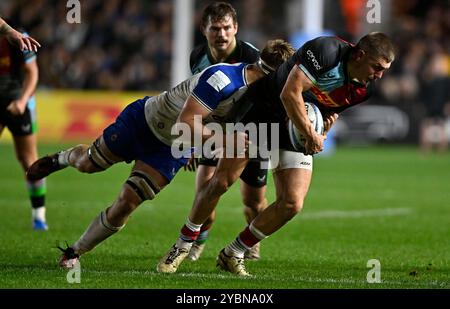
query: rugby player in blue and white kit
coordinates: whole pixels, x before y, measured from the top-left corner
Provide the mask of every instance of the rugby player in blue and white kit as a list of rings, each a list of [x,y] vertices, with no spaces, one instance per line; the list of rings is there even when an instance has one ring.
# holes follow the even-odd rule
[[[279,163],[273,173],[276,190],[276,200],[256,217],[229,245],[220,252],[217,261],[217,266],[223,270],[243,276],[249,276],[244,264],[244,253],[250,248],[278,230],[296,215],[302,208],[312,177],[312,155],[322,150],[325,136],[317,133],[312,127],[304,106],[305,101],[313,102],[319,107],[324,117],[325,133],[337,119],[338,113],[350,107],[363,102],[369,98],[374,81],[381,78],[394,60],[394,48],[389,38],[384,33],[374,32],[363,37],[355,46],[336,37],[320,37],[306,43],[289,59],[274,72],[253,83],[241,99],[235,106],[238,114],[241,107],[244,112],[243,117],[233,117],[245,123],[279,123]],[[189,215],[190,225],[185,225],[181,235],[177,241],[177,246],[183,247],[187,236],[194,235],[195,227],[201,225],[215,207],[220,197],[237,179],[248,161],[248,158],[220,159],[216,172],[209,183],[200,190]],[[286,123],[288,117],[306,138],[305,153],[295,151],[289,139]],[[172,272],[175,272],[181,261],[175,260]]]
[[[83,173],[93,173],[102,171],[119,162],[135,162],[131,173],[113,204],[98,215],[79,239],[71,246],[64,250],[59,262],[62,267],[72,268],[78,260],[79,256],[91,250],[104,240],[123,228],[131,213],[145,200],[152,200],[172,179],[180,168],[185,165],[191,154],[190,148],[184,157],[177,158],[172,155],[172,144],[177,137],[172,135],[171,131],[178,118],[182,118],[185,123],[200,114],[204,122],[211,122],[224,117],[233,105],[246,90],[248,85],[266,74],[258,65],[238,63],[240,64],[220,64],[210,67],[168,91],[154,97],[146,97],[130,104],[123,110],[114,123],[107,127],[99,138],[91,145],[80,145],[40,159],[31,166],[27,173],[28,179],[35,181],[70,165]],[[292,50],[291,46],[283,40],[269,41],[261,56],[265,62],[274,67],[284,62],[291,53],[287,54],[284,50]],[[205,140],[212,136],[212,132],[205,128],[201,137]],[[203,122],[192,124],[192,126],[197,125],[203,128]]]

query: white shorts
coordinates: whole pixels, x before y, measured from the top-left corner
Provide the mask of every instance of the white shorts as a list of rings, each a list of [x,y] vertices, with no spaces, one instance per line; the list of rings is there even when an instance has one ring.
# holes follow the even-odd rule
[[[300,152],[290,151],[280,149],[278,153],[279,157],[278,164],[277,166],[273,167],[273,171],[276,172],[281,170],[294,168],[299,168],[306,169],[312,171],[313,167],[313,159],[312,155],[306,155]],[[271,161],[272,164],[272,158]]]

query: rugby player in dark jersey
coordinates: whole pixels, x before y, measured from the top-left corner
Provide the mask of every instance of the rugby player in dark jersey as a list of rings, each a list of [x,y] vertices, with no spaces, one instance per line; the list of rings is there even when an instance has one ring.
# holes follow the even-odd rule
[[[249,275],[244,266],[244,252],[281,228],[302,209],[304,200],[308,191],[312,175],[312,155],[322,151],[325,137],[315,132],[307,116],[304,105],[305,101],[313,102],[319,107],[324,117],[325,134],[338,117],[338,113],[350,107],[363,102],[369,98],[374,81],[381,78],[394,60],[394,48],[389,38],[384,33],[374,32],[363,37],[355,46],[336,37],[320,37],[306,43],[289,59],[274,72],[252,84],[243,97],[244,104],[239,103],[234,106],[245,107],[242,111],[235,111],[238,119],[245,123],[280,123],[278,164],[273,173],[276,190],[276,200],[256,217],[237,237],[234,241],[221,251],[217,259],[217,266],[226,271],[244,276]],[[220,159],[212,180],[199,190],[199,196],[204,197],[196,200],[189,217],[193,225],[204,222],[216,205],[219,198],[233,183],[239,176],[248,159],[244,158]],[[290,142],[287,134],[286,121],[289,118],[306,139],[305,153],[296,152]]]
[[[22,46],[16,46],[11,44],[7,35],[0,36],[0,136],[6,126],[12,134],[15,147],[16,155],[25,172],[38,157],[37,149],[36,126],[36,104],[34,94],[38,80],[38,68],[34,48],[27,47],[27,49],[21,50]],[[46,191],[45,182],[45,178],[37,181],[27,181],[27,186],[30,199],[31,199],[33,226],[34,230],[48,230],[45,215],[45,195]],[[27,34],[21,34],[15,37],[27,37]],[[0,20],[0,29],[5,26]]]
[[[255,63],[259,58],[259,51],[252,45],[236,38],[238,27],[236,12],[230,4],[225,2],[214,2],[206,7],[203,13],[201,21],[201,30],[207,41],[199,46],[195,47],[190,56],[190,67],[193,74],[199,73],[205,68],[217,63]],[[244,214],[247,222],[250,223],[256,216],[261,211],[267,207],[268,203],[265,197],[267,178],[267,169],[261,167],[260,160],[254,159],[249,162],[239,178],[241,178],[240,189],[244,206]],[[209,231],[215,219],[215,210],[202,226],[200,235],[194,243],[189,253],[188,258],[193,261],[197,260],[200,256],[205,246]],[[200,188],[212,177],[218,160],[202,158],[198,159],[198,167],[196,179],[196,189]],[[245,253],[245,258],[254,260],[260,257],[259,243]],[[195,165],[196,161],[191,160],[188,169],[195,169]]]

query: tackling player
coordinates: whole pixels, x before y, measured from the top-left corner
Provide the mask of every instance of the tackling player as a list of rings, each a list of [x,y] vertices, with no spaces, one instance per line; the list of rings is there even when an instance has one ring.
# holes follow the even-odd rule
[[[40,159],[29,168],[27,174],[29,181],[36,181],[54,172],[69,166],[76,168],[80,172],[93,173],[105,170],[115,163],[135,161],[132,171],[113,204],[98,215],[79,239],[71,246],[64,250],[59,262],[62,267],[72,268],[80,256],[91,250],[107,238],[123,228],[131,213],[145,200],[152,200],[172,179],[180,168],[185,165],[192,152],[189,149],[183,158],[175,158],[172,154],[172,142],[177,138],[170,133],[178,118],[185,122],[190,121],[191,132],[197,126],[203,129],[201,137],[205,140],[212,135],[211,131],[205,128],[202,122],[197,123],[195,115],[199,115],[207,122],[224,117],[234,104],[245,91],[248,85],[266,74],[258,65],[238,63],[233,65],[229,64],[215,65],[194,76],[168,91],[154,97],[146,97],[130,104],[123,110],[114,123],[107,127],[92,145],[80,145]],[[269,41],[261,56],[270,66],[277,67],[293,53],[292,46],[281,40]]]
[[[206,7],[203,13],[201,21],[201,28],[207,42],[194,48],[190,56],[190,66],[193,74],[198,73],[211,65],[219,63],[255,63],[259,58],[259,51],[253,46],[246,42],[237,39],[236,36],[238,30],[237,13],[229,3],[223,2],[214,2]],[[266,208],[268,204],[265,197],[267,178],[267,169],[262,169],[259,160],[255,159],[248,163],[241,176],[240,188],[244,207],[244,212],[247,223],[251,222],[259,212]],[[209,231],[215,219],[215,210],[203,225],[197,239],[194,243],[189,253],[188,258],[193,261],[197,260],[200,256],[205,246]],[[200,158],[198,161],[198,168],[196,178],[196,191],[205,184],[212,176],[215,170],[218,160],[214,159]],[[245,258],[254,260],[260,257],[259,243],[245,253]],[[188,168],[195,169],[195,164],[197,160],[191,160]]]

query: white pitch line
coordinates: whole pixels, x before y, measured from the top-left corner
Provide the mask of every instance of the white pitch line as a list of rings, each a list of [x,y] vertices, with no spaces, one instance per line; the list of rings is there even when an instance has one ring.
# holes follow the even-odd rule
[[[384,208],[380,209],[356,210],[332,210],[324,211],[308,212],[303,214],[299,214],[296,218],[305,219],[312,219],[335,218],[350,218],[373,217],[394,216],[398,216],[410,214],[413,211],[409,208]]]
[[[296,282],[300,287],[302,283],[321,283],[340,284],[359,285],[364,284],[368,287],[376,287],[379,285],[395,286],[414,287],[435,287],[444,288],[449,285],[447,282],[435,280],[431,281],[400,281],[382,280],[382,282],[378,284],[370,284],[365,281],[365,279],[357,280],[349,278],[334,278],[306,277],[300,276],[297,274],[291,276],[281,277],[276,277],[268,275],[255,275],[251,277],[246,277],[232,276],[227,273],[219,273],[215,274],[211,273],[199,273],[189,272],[187,273],[179,272],[175,274],[162,274],[151,271],[145,271],[131,270],[127,271],[105,270],[84,270],[88,274],[106,274],[138,276],[158,277],[167,276],[167,278],[171,277],[196,278],[202,278],[211,280],[224,279],[230,279],[250,281],[255,280],[260,281],[265,279],[273,281],[284,282]]]

